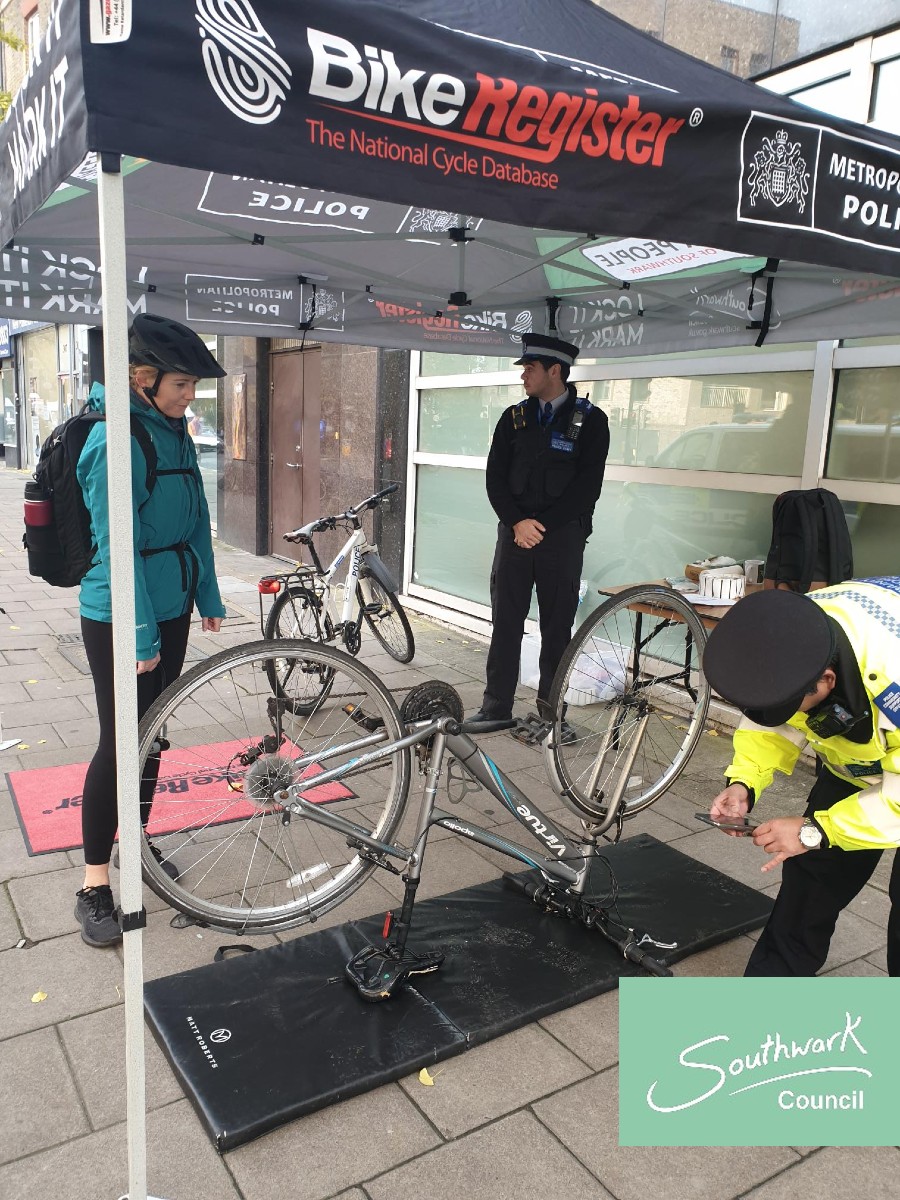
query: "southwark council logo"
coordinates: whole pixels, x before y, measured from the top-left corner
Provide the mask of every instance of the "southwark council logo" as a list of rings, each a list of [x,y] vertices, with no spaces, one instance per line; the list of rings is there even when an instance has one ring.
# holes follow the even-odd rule
[[[290,89],[291,70],[277,51],[273,40],[263,27],[248,0],[196,0],[197,18],[202,40],[202,56],[208,77],[217,95],[230,111],[247,123],[268,124],[278,117]]]

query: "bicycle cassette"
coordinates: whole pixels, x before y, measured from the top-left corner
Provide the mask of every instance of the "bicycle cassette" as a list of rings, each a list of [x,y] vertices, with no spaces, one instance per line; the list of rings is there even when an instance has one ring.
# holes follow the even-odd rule
[[[400,715],[404,724],[448,715],[461,722],[464,718],[464,707],[461,697],[451,685],[439,680],[430,680],[416,686],[407,694],[400,707]]]

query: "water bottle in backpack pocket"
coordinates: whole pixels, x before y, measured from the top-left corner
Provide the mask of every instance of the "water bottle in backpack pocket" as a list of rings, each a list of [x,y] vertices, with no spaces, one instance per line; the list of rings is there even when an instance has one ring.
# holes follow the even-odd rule
[[[25,489],[25,528],[23,544],[27,553],[29,574],[42,579],[53,586],[76,587],[92,565],[96,549],[92,538],[90,518],[76,474],[78,459],[96,422],[105,420],[104,413],[86,407],[55,429],[43,444],[33,478],[27,481]],[[146,486],[149,498],[157,478],[157,457],[150,433],[135,414],[131,414],[131,433],[143,451],[147,467]]]
[[[27,553],[29,574],[53,583],[55,579],[64,577],[66,568],[65,554],[59,538],[54,517],[54,507],[52,498],[36,478],[27,480],[25,487],[24,517],[25,525],[23,543]]]

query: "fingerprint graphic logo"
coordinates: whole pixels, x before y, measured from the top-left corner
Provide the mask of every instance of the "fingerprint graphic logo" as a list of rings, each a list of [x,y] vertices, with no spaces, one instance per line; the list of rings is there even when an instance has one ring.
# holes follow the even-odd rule
[[[244,121],[255,124],[269,124],[278,117],[290,88],[291,70],[276,50],[273,40],[263,28],[248,0],[196,0],[197,19],[202,39],[202,55],[207,74],[216,93],[229,110]]]

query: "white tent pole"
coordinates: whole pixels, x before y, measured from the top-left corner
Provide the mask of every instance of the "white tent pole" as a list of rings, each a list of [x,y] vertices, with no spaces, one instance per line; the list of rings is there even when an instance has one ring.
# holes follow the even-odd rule
[[[123,177],[118,156],[102,156],[98,182],[99,227],[103,308],[103,336],[107,406],[108,484],[110,524],[112,599],[115,721],[122,909],[124,934],[124,984],[129,1200],[147,1200],[142,936],[143,912],[141,882],[134,575],[133,514],[128,365],[128,319]]]

